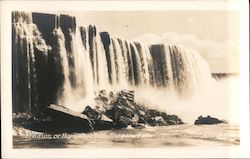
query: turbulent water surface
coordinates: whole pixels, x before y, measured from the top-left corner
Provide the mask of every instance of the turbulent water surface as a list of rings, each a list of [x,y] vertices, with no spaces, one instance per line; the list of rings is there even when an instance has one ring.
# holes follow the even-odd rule
[[[206,146],[210,145],[219,146],[234,146],[239,145],[240,141],[239,134],[239,126],[226,124],[210,125],[198,125],[200,126],[186,124],[188,125],[182,125],[163,127],[148,127],[144,129],[135,129],[129,128],[121,130],[100,131],[86,134],[84,133],[62,134],[56,134],[55,138],[54,134],[45,134],[41,135],[40,133],[34,132],[20,128],[15,127],[14,146],[16,148],[61,148],[65,147],[72,148],[77,148],[92,147],[101,148],[114,147],[112,146],[125,148],[128,147],[133,147],[137,148],[144,147],[162,147],[185,146]],[[60,139],[56,139],[56,138],[61,135]]]

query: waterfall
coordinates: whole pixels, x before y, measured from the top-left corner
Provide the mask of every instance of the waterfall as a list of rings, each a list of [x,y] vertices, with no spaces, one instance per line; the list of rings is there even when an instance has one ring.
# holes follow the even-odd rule
[[[77,57],[75,59],[77,64],[75,70],[76,68],[76,77],[79,77],[77,80],[79,84],[78,85],[77,90],[83,91],[84,92],[80,93],[82,96],[86,96],[86,98],[93,98],[94,94],[93,81],[92,70],[90,58],[88,52],[89,51],[88,48],[90,47],[84,47],[84,41],[83,43],[81,36],[80,29],[79,27],[76,31],[75,41],[76,47],[75,53]],[[85,31],[85,33],[84,32],[86,38],[87,36]],[[87,41],[87,39],[84,40]]]
[[[121,85],[125,87],[127,86],[126,71],[126,67],[123,51],[119,42],[117,38],[112,38],[113,51],[116,55],[116,58],[114,59],[116,62],[115,68],[116,66],[117,68],[117,77],[116,75],[118,85]],[[113,68],[114,70],[116,69],[114,68]]]
[[[98,84],[100,89],[107,89],[108,87],[108,71],[106,57],[103,44],[102,44],[100,36],[98,32],[97,31],[96,38],[96,52],[97,56],[96,54],[97,60],[96,58],[97,62],[98,72],[96,73],[98,73],[96,77],[98,77]]]
[[[203,86],[209,82],[210,77],[210,73],[208,65],[204,59],[196,51],[180,46],[164,44],[154,44],[148,45],[138,41],[128,41],[124,39],[112,36],[105,32],[98,32],[95,26],[77,26],[74,17],[63,15],[45,15],[52,27],[43,30],[39,21],[39,17],[44,15],[37,15],[36,24],[31,21],[27,22],[27,18],[23,15],[14,14],[13,29],[16,36],[14,44],[15,49],[20,43],[20,47],[25,49],[21,51],[15,51],[14,55],[18,56],[25,55],[23,60],[15,65],[13,79],[17,81],[14,87],[20,97],[15,97],[18,99],[22,97],[21,88],[26,87],[24,94],[26,98],[22,104],[27,106],[30,111],[32,107],[37,107],[37,104],[41,106],[45,103],[53,103],[63,105],[72,108],[85,106],[87,101],[94,98],[100,90],[104,89],[108,90],[127,89],[145,89],[154,90],[160,89],[173,94],[180,98],[187,98],[201,91]],[[39,38],[44,40],[43,46],[46,48],[44,54],[48,53],[49,56],[42,56],[47,58],[48,63],[42,63],[41,66],[48,66],[43,71],[49,73],[45,75],[36,70],[40,60],[35,50],[37,43],[34,43],[34,37],[38,38],[33,31],[37,23],[37,30],[40,29]],[[38,103],[40,98],[38,90],[46,84],[46,89],[40,92],[40,95],[44,94],[48,94],[47,99],[42,99],[47,102]],[[17,72],[22,72],[28,82],[18,83],[19,78]],[[46,79],[39,83],[37,82],[41,77]],[[26,61],[22,68],[17,66]],[[50,37],[48,32],[52,33]],[[29,19],[32,19],[31,14]]]
[[[66,100],[70,97],[70,93],[72,89],[71,86],[69,76],[70,72],[69,71],[69,67],[67,53],[65,47],[65,40],[64,35],[61,29],[59,28],[55,29],[54,28],[53,35],[56,37],[57,41],[56,43],[58,47],[58,51],[57,49],[59,55],[62,69],[63,77],[63,85],[60,92],[59,91],[58,103],[61,105],[63,105]]]
[[[20,55],[14,54],[13,57],[20,58],[22,58],[22,63],[18,64],[17,63],[13,63],[13,67],[21,67],[21,69],[25,70],[24,74],[22,76],[22,72],[16,70],[14,75],[18,80],[16,84],[17,87],[22,87],[22,90],[16,90],[21,94],[22,92],[25,99],[26,97],[26,101],[22,101],[20,96],[15,97],[21,102],[25,102],[21,104],[23,104],[23,108],[20,108],[26,111],[30,112],[34,109],[31,107],[37,107],[37,79],[36,68],[34,67],[35,63],[34,47],[33,43],[34,35],[33,36],[34,28],[31,18],[31,14],[25,13],[27,14],[17,14],[16,12],[15,16],[20,18],[18,18],[14,19],[16,20],[13,24],[14,29],[15,31],[15,35],[14,39],[17,39],[14,41],[15,45],[19,46]],[[15,60],[21,60],[19,59],[12,59]]]

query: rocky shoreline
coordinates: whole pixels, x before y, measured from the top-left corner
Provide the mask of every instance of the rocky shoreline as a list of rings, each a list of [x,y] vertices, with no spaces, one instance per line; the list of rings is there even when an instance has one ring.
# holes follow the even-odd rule
[[[25,115],[15,114],[13,116],[13,123],[28,129],[40,132],[56,133],[59,132],[89,132],[98,130],[121,129],[125,128],[130,126],[136,129],[143,129],[146,125],[151,126],[163,126],[183,124],[183,121],[179,117],[175,115],[171,115],[154,109],[151,109],[143,105],[136,103],[134,99],[134,92],[127,90],[123,90],[116,93],[101,90],[99,94],[95,99],[97,104],[93,106],[86,106],[82,113],[77,113],[65,107],[56,105],[51,105],[47,107],[47,113],[46,117],[40,119],[33,117]]]

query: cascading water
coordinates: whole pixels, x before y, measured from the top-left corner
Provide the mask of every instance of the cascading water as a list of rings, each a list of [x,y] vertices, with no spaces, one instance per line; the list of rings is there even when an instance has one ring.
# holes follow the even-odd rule
[[[126,87],[127,85],[126,72],[126,68],[124,56],[122,48],[120,46],[119,42],[117,38],[114,38],[110,41],[112,41],[113,49],[113,54],[114,52],[116,54],[116,58],[112,60],[117,64],[116,67],[118,68],[113,67],[112,69],[116,70],[117,68],[117,73],[116,77],[118,85],[121,85]]]
[[[52,23],[53,28],[48,28],[52,33],[51,37],[48,36],[44,39],[48,41],[47,50],[50,56],[46,56],[48,60],[47,69],[48,75],[43,76],[52,90],[48,89],[43,93],[47,92],[49,97],[46,103],[54,103],[66,106],[76,110],[77,106],[82,111],[84,106],[95,97],[98,91],[103,89],[113,91],[123,89],[131,89],[135,90],[139,89],[156,91],[163,90],[169,94],[174,94],[179,98],[186,98],[202,89],[203,84],[209,81],[210,77],[209,67],[205,61],[199,54],[193,50],[178,46],[163,44],[157,44],[147,45],[140,42],[128,41],[116,37],[112,37],[106,32],[98,32],[95,26],[83,27],[76,27],[73,17],[65,16],[54,16]],[[39,88],[39,84],[36,84],[37,73],[34,63],[38,63],[39,59],[35,59],[35,55],[33,43],[29,37],[34,37],[34,31],[26,29],[28,27],[14,27],[15,32],[21,37],[21,32],[25,32],[22,36],[26,38],[28,50],[24,51],[28,62],[26,66],[27,78],[28,83],[25,83],[28,91],[27,97],[31,98],[31,87],[38,85],[34,88]],[[28,100],[29,108],[36,105]],[[29,25],[37,26],[31,21]],[[52,92],[57,92],[54,97]],[[45,30],[42,35],[49,31]],[[19,25],[23,23],[17,22]]]
[[[69,75],[70,74],[69,69],[68,59],[66,50],[64,44],[65,46],[65,40],[64,35],[61,29],[60,28],[56,28],[55,30],[54,28],[53,34],[57,40],[56,43],[58,47],[58,54],[60,58],[59,60],[62,68],[63,78],[63,86],[61,87],[61,91],[59,92],[58,99],[58,103],[61,105],[63,105],[67,99],[68,98],[70,97],[72,89],[70,82]]]
[[[30,13],[18,12],[13,12],[13,28],[12,37],[13,41],[12,46],[12,65],[13,77],[12,75],[13,83],[13,99],[15,99],[13,103],[15,105],[19,105],[18,107],[14,107],[13,111],[23,111],[31,113],[39,113],[39,105],[46,104],[43,100],[46,95],[41,94],[48,88],[40,83],[47,81],[42,77],[45,73],[40,66],[41,63],[46,65],[47,61],[46,59],[47,57],[48,49],[45,42],[40,33],[36,25],[32,23],[32,16]]]

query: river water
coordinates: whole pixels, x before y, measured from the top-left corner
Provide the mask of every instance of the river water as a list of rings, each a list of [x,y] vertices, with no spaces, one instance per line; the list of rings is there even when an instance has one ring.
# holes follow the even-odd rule
[[[236,146],[240,144],[239,126],[235,125],[224,124],[210,125],[195,125],[186,124],[182,125],[171,126],[161,127],[147,127],[144,129],[138,129],[128,128],[121,130],[115,130],[99,131],[90,133],[54,134],[46,134],[35,132],[25,129],[19,127],[14,127],[13,132],[14,136],[13,144],[14,148],[85,148],[89,147],[98,148],[117,147],[126,148],[139,148],[146,147],[150,148],[157,147],[181,147],[186,146],[190,147],[195,146],[207,146],[211,145],[218,146]]]

